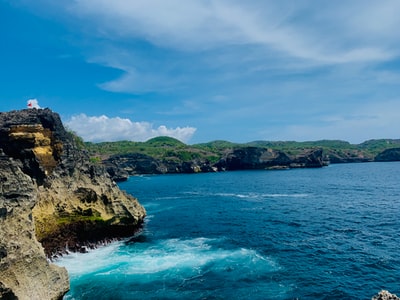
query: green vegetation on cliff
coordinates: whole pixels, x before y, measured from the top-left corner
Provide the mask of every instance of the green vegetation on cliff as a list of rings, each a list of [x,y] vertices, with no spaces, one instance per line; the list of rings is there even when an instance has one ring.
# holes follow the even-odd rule
[[[253,147],[268,148],[285,152],[289,155],[298,155],[306,150],[319,148],[323,150],[323,154],[326,160],[332,163],[345,162],[352,162],[373,161],[377,155],[387,149],[396,148],[400,147],[400,139],[379,139],[366,141],[360,144],[350,144],[349,142],[338,140],[326,140],[301,142],[291,141],[256,141],[245,143],[234,143],[227,141],[219,140],[201,144],[187,145],[176,139],[169,137],[157,137],[144,142],[121,141],[115,142],[89,143],[91,142],[84,143],[93,160],[98,160],[107,158],[113,155],[119,155],[137,153],[150,156],[156,159],[160,159],[178,161],[188,161],[196,159],[206,159],[212,162],[217,162],[227,150],[248,147]]]
[[[156,137],[144,142],[121,141],[115,142],[89,143],[91,142],[84,143],[92,159],[100,158],[104,159],[109,157],[112,155],[120,155],[134,153],[144,154],[152,157],[156,159],[160,159],[178,161],[189,161],[195,159],[206,158],[211,161],[217,161],[219,157],[218,153],[217,153],[211,149],[187,145],[176,139],[169,137]]]

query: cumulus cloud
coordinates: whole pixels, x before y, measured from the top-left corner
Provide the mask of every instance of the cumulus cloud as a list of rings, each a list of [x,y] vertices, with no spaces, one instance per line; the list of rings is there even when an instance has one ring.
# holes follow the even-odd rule
[[[185,127],[167,128],[166,126],[162,125],[154,129],[152,124],[148,122],[132,122],[130,119],[117,117],[111,118],[104,115],[98,116],[88,116],[85,114],[81,114],[72,117],[65,122],[68,127],[74,131],[86,141],[96,142],[107,141],[129,140],[134,141],[144,141],[157,136],[169,136],[177,139],[183,142],[188,142],[195,132],[197,128],[189,127]]]
[[[37,99],[29,99],[27,102],[27,107],[29,108],[33,108],[40,109],[40,107]]]

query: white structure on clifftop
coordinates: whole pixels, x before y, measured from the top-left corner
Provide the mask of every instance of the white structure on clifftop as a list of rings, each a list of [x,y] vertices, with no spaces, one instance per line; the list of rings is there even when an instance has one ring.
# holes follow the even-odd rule
[[[27,102],[27,107],[29,108],[33,108],[40,109],[40,107],[38,103],[38,100],[36,99],[29,99]]]

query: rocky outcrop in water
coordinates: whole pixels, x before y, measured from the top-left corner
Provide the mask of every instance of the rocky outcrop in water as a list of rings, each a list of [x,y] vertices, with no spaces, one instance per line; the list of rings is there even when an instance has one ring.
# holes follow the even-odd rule
[[[387,149],[380,153],[375,157],[375,161],[380,162],[399,161],[400,161],[400,148],[393,148],[391,149]]]
[[[400,298],[396,295],[389,292],[385,290],[382,290],[376,295],[372,297],[372,300],[400,300]]]
[[[47,109],[30,109],[0,114],[0,293],[0,298],[13,299],[61,299],[69,288],[68,278],[66,270],[49,263],[46,257],[51,257],[69,250],[80,251],[101,241],[132,235],[139,229],[145,216],[145,210],[136,199],[122,192],[110,178],[103,166],[90,164],[87,154],[78,147],[73,136],[65,130],[58,115]]]

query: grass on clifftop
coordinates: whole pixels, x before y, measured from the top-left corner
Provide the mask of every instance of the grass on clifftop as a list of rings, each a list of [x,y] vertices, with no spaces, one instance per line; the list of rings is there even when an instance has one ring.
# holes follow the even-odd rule
[[[170,137],[156,137],[144,142],[121,141],[115,142],[109,142],[93,143],[89,142],[85,143],[85,146],[94,161],[96,157],[104,159],[112,155],[117,155],[133,153],[138,153],[150,156],[154,158],[161,159],[185,161],[201,158],[207,158],[212,161],[216,161],[218,157],[214,152],[192,146],[189,146],[178,140]]]
[[[94,162],[98,162],[112,155],[135,153],[143,154],[158,159],[185,161],[196,159],[207,159],[212,162],[216,162],[228,149],[244,147],[256,147],[269,148],[282,151],[290,155],[295,155],[310,149],[322,148],[325,154],[334,153],[339,156],[352,157],[363,156],[372,159],[378,154],[386,149],[400,147],[400,140],[388,139],[369,140],[359,144],[350,144],[349,142],[338,140],[326,140],[301,142],[291,141],[256,141],[245,143],[234,143],[227,141],[219,140],[201,144],[187,145],[176,139],[169,137],[157,137],[144,142],[123,141],[94,143],[86,142],[85,147],[89,152]]]

